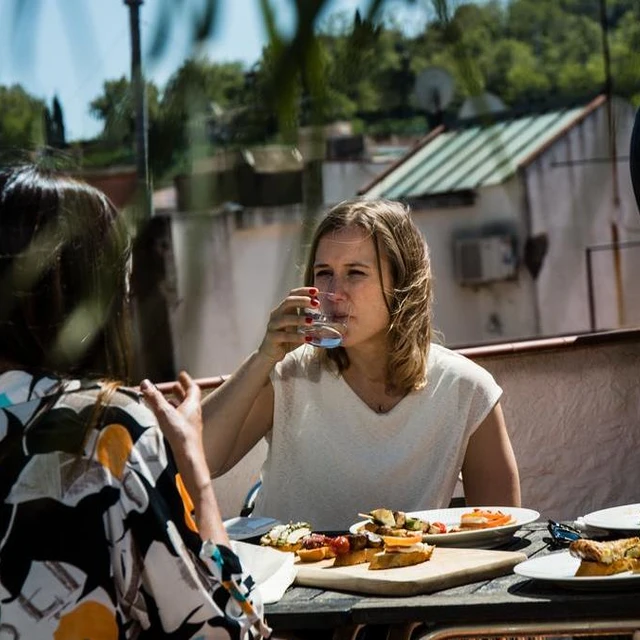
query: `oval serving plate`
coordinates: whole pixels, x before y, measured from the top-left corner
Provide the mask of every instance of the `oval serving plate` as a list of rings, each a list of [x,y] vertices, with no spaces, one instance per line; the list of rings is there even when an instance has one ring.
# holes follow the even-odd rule
[[[536,511],[530,509],[511,507],[488,506],[479,508],[495,511],[499,510],[506,514],[511,514],[515,521],[501,526],[484,529],[477,529],[439,534],[427,534],[423,536],[423,541],[435,545],[451,547],[482,548],[488,549],[503,545],[511,539],[514,533],[524,525],[536,521],[541,515]],[[441,522],[449,528],[459,526],[462,514],[469,512],[473,507],[454,508],[407,512],[409,516],[416,517],[429,522]],[[366,524],[367,520],[363,520],[352,525],[349,530],[352,533],[356,533]]]

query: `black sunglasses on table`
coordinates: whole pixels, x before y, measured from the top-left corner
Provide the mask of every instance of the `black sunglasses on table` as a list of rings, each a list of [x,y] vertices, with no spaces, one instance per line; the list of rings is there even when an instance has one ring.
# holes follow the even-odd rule
[[[578,529],[566,524],[559,523],[553,520],[548,520],[547,528],[552,538],[545,538],[545,542],[551,547],[558,548],[568,547],[571,542],[582,538],[582,535]]]

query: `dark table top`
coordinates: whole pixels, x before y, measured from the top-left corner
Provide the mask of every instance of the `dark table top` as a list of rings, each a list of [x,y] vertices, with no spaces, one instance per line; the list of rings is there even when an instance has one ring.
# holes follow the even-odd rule
[[[511,623],[515,624],[541,620],[547,621],[632,620],[640,617],[640,589],[636,582],[634,588],[623,590],[612,590],[609,584],[606,590],[575,590],[530,580],[512,573],[504,576],[475,582],[430,594],[407,597],[385,597],[347,593],[305,587],[291,586],[278,603],[266,606],[266,615],[269,625],[278,630],[325,629],[356,625],[385,624],[400,625],[418,621],[433,625]],[[547,537],[546,523],[539,521],[521,528],[510,543],[500,548],[509,551],[523,551],[529,558],[551,552],[543,538]]]

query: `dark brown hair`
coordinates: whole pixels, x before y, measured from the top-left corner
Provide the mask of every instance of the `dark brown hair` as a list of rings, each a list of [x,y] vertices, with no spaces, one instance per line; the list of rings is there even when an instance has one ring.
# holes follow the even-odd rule
[[[104,194],[92,186],[58,173],[29,165],[0,170],[0,301],[0,357],[24,369],[129,381],[131,368],[130,353],[130,329],[128,309],[128,272],[131,249],[129,233],[124,218]]]
[[[411,217],[409,208],[399,202],[384,200],[367,200],[362,199],[343,202],[333,207],[320,222],[312,238],[304,278],[304,284],[311,287],[314,283],[314,262],[320,239],[329,233],[349,227],[359,227],[372,237],[376,254],[379,279],[390,315],[390,320],[387,337],[387,383],[389,387],[404,393],[422,388],[426,383],[426,362],[432,335],[432,278],[428,251],[424,238]],[[340,372],[349,366],[349,360],[345,350],[340,347],[334,349],[318,350],[320,358],[334,363]],[[392,277],[392,291],[385,291],[383,287],[380,258],[381,252],[388,258]]]

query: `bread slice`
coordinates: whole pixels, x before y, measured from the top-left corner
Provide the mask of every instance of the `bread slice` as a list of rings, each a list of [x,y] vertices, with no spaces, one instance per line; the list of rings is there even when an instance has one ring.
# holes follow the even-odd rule
[[[376,570],[396,568],[410,566],[422,563],[428,561],[431,557],[435,547],[432,545],[422,544],[422,548],[406,552],[392,552],[386,551],[376,553],[371,560],[369,565],[369,569]]]
[[[334,551],[328,546],[322,546],[312,549],[306,549],[302,548],[297,550],[296,553],[301,562],[317,562],[329,558],[335,557]]]
[[[332,567],[340,567],[351,566],[368,562],[372,559],[371,558],[380,550],[377,548],[368,547],[363,549],[355,551],[351,551],[341,554],[337,554]]]
[[[640,537],[633,537],[609,541],[598,541],[587,539],[581,539],[571,542],[569,548],[571,555],[586,560],[609,564],[615,560],[627,557],[640,557]]]
[[[622,558],[607,564],[593,561],[582,560],[575,575],[579,577],[608,576],[628,571],[640,572],[640,561],[637,559],[632,559]]]
[[[573,541],[569,547],[571,555],[580,558],[581,562],[576,573],[577,577],[598,576],[606,576],[628,571],[640,572],[640,537],[634,537],[610,541],[598,541],[583,539]]]
[[[302,548],[302,539],[312,533],[311,525],[305,522],[299,522],[295,523],[281,524],[276,525],[260,538],[260,544],[263,546],[269,546],[285,552],[295,552]]]

